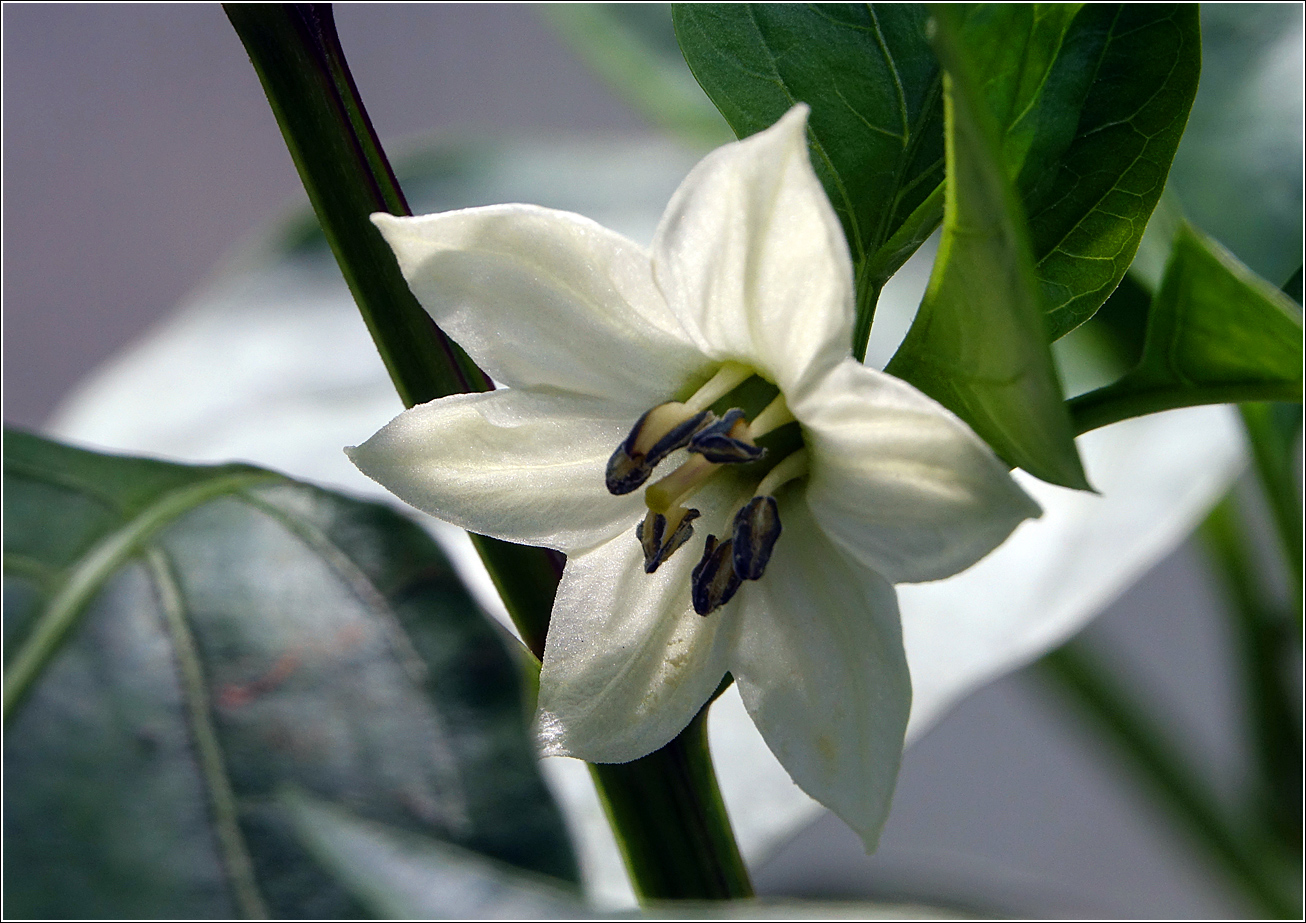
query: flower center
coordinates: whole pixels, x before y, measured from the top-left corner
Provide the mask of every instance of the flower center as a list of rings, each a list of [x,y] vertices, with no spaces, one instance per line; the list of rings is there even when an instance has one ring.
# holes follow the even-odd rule
[[[807,455],[795,424],[782,394],[740,363],[726,363],[686,401],[662,403],[643,414],[610,458],[606,473],[607,487],[615,496],[630,493],[645,483],[659,463],[678,449],[685,448],[690,456],[674,470],[645,489],[648,513],[635,530],[643,551],[646,573],[652,573],[691,538],[700,513],[688,501],[727,466],[757,466],[757,482],[751,497],[730,518],[730,535],[720,542],[716,535],[708,535],[700,562],[693,570],[691,593],[696,613],[707,615],[729,602],[744,580],[761,579],[781,530],[778,506],[774,494],[784,483],[807,474]],[[750,421],[743,406],[762,407]],[[768,465],[772,451],[777,452],[780,462]],[[773,434],[769,447],[756,441]]]

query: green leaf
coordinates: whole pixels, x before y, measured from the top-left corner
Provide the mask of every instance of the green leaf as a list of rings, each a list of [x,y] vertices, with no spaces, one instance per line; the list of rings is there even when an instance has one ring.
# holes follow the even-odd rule
[[[1227,251],[1186,224],[1177,236],[1162,284],[1150,306],[1143,354],[1139,364],[1119,381],[1069,401],[1077,432],[1082,432],[1123,419],[1173,408],[1211,403],[1272,400],[1302,402],[1302,321],[1300,311],[1284,293],[1253,274]]]
[[[1088,488],[1047,344],[1038,288],[1022,214],[998,154],[998,129],[985,104],[950,19],[941,17],[936,46],[948,69],[945,91],[948,175],[943,236],[928,289],[911,328],[886,370],[916,386],[962,418],[1007,461],[1049,482],[1080,488]]]
[[[1112,6],[1090,4],[1080,11],[1066,37],[1076,34],[1075,57],[1093,48],[1098,32],[1106,32],[1092,64],[1094,79],[1081,108],[1075,136],[1058,159],[1053,179],[1032,161],[1022,176],[1022,186],[1030,182],[1029,234],[1047,312],[1049,338],[1055,340],[1089,318],[1111,294],[1130,265],[1149,218],[1161,194],[1197,88],[1201,64],[1201,39],[1196,5],[1127,4]]]
[[[340,806],[315,798],[299,789],[282,790],[280,797],[300,838],[319,861],[332,870],[356,898],[378,918],[420,920],[472,918],[508,919],[577,918],[590,916],[579,895],[557,879],[526,873],[453,845],[359,817]]]
[[[356,916],[359,905],[298,843],[274,791],[292,783],[374,821],[453,842],[527,868],[574,880],[576,871],[558,813],[543,786],[525,725],[518,673],[493,629],[480,617],[441,553],[424,531],[387,508],[348,499],[248,466],[195,467],[95,454],[9,431],[4,459],[5,819],[5,899],[10,915],[29,917],[107,917]]]
[[[1022,187],[1030,185],[1048,165],[1054,165],[1074,137],[1078,116],[1093,77],[1091,59],[1102,39],[1086,26],[1088,16],[1077,16],[1084,4],[969,4],[949,11],[958,41],[965,46],[984,97],[1000,129],[1002,160],[1014,180],[1029,161]]]
[[[1300,5],[1264,3],[1240,4],[1202,4],[1203,59],[1201,80],[1184,137],[1175,158],[1167,186],[1194,225],[1216,239],[1261,277],[1278,283],[1301,264],[1303,237],[1303,19]]]
[[[691,71],[740,138],[769,127],[798,101],[810,105],[809,136],[813,165],[843,225],[857,271],[859,304],[854,349],[863,351],[879,287],[935,228],[941,217],[941,197],[931,197],[943,178],[941,80],[937,62],[925,36],[926,9],[916,4],[827,5],[767,4],[673,4],[675,32]],[[907,232],[886,247],[899,231]]]
[[[713,148],[734,139],[730,129],[689,72],[675,38],[669,4],[641,3],[550,3],[539,9],[579,56],[615,90],[653,122],[695,144]]]

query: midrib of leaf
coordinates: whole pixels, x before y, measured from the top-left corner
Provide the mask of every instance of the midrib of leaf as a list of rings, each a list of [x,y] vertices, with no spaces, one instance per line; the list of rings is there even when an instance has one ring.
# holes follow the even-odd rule
[[[153,535],[181,514],[211,498],[260,482],[280,480],[280,476],[264,472],[245,472],[219,477],[163,493],[120,527],[102,538],[70,571],[45,607],[5,674],[3,685],[4,698],[3,717],[7,722],[68,631],[73,628],[88,604],[107,579]]]
[[[184,603],[168,556],[157,547],[151,547],[145,556],[173,644],[192,737],[209,797],[219,846],[237,904],[245,919],[268,919],[270,915],[259,889],[247,845],[239,824],[239,808],[208,707],[207,684],[194,640],[186,621]]]

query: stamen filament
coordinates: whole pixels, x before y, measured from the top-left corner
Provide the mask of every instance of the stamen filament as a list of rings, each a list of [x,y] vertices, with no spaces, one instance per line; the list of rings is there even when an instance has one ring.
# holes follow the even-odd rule
[[[782,394],[777,394],[775,398],[760,412],[749,425],[749,433],[754,440],[782,426],[794,421],[793,417]]]
[[[725,362],[712,378],[698,389],[698,391],[684,402],[685,406],[694,413],[705,410],[752,375],[752,369],[737,362]]]
[[[679,506],[702,486],[712,475],[718,466],[699,455],[692,455],[675,470],[647,488],[645,492],[646,507],[655,512],[664,513]]]
[[[803,448],[793,453],[779,463],[768,473],[755,490],[755,495],[774,495],[779,488],[790,481],[807,474],[809,459],[807,449]]]

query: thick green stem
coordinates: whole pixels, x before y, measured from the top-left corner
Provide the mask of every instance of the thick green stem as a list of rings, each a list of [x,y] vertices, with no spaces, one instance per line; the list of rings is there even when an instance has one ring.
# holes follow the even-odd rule
[[[367,218],[372,212],[409,213],[355,93],[339,51],[329,7],[264,4],[231,4],[225,8],[255,67],[310,200],[389,373],[406,407],[460,391],[487,390],[489,383],[457,346],[441,333],[410,292],[386,243]]]
[[[1128,693],[1112,677],[1103,664],[1081,642],[1073,641],[1042,658],[1036,666],[1042,675],[1112,748],[1178,826],[1203,848],[1205,853],[1262,912],[1273,917],[1294,917],[1298,910],[1291,886],[1264,844],[1245,837],[1225,815],[1212,793],[1189,768],[1181,753]]]
[[[252,60],[315,211],[405,407],[454,393],[491,389],[490,380],[434,323],[413,297],[389,249],[367,217],[373,212],[410,213],[354,85],[338,40],[329,5],[230,5],[224,8]],[[636,890],[646,899],[713,899],[749,894],[746,875],[713,776],[700,719],[663,749],[624,766],[597,767],[595,772],[612,813],[617,839],[625,845]],[[564,561],[556,552],[473,536],[474,542],[527,646],[542,658],[550,610]],[[648,818],[665,819],[650,826]]]
[[[716,781],[708,748],[706,725],[706,707],[674,741],[652,755],[629,763],[591,765],[591,772],[641,902],[662,899],[734,899],[753,895],[746,867],[736,845]]]

